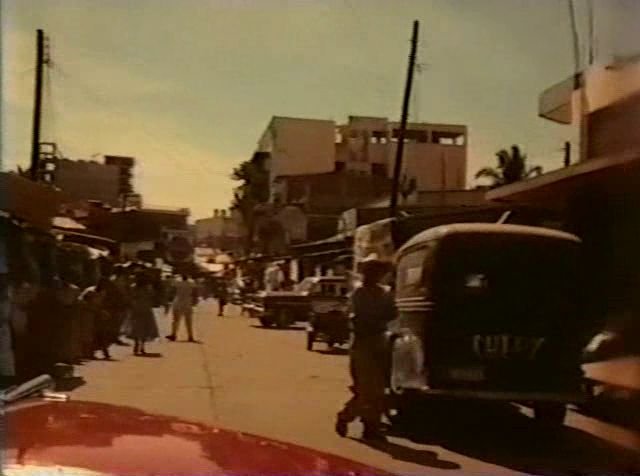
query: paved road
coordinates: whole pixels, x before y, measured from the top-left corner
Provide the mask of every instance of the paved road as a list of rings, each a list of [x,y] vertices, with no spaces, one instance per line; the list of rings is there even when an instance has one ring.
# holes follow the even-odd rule
[[[72,398],[138,407],[147,411],[172,415],[257,434],[330,452],[394,472],[405,474],[446,474],[455,470],[478,474],[515,474],[520,473],[561,474],[572,470],[595,471],[640,469],[639,456],[630,449],[640,447],[640,440],[635,433],[574,413],[569,416],[570,428],[557,434],[542,433],[520,409],[509,407],[476,410],[468,407],[454,407],[417,423],[413,429],[395,433],[384,446],[370,447],[354,438],[341,439],[333,431],[334,414],[348,396],[347,356],[321,352],[304,350],[304,333],[299,330],[262,329],[253,320],[239,316],[238,308],[231,308],[224,318],[215,317],[216,305],[210,301],[199,305],[196,315],[197,337],[202,340],[201,344],[158,342],[147,349],[159,355],[148,357],[133,357],[130,348],[115,347],[116,362],[95,361],[78,368],[78,373],[87,383],[72,391]],[[169,319],[163,316],[158,319],[161,328],[167,329]],[[357,436],[361,428],[353,424],[353,437]]]

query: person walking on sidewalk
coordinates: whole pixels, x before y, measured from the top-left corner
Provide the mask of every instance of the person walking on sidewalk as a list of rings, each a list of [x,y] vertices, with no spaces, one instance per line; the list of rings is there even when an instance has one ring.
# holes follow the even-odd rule
[[[112,341],[115,345],[126,346],[130,345],[121,339],[122,329],[130,311],[131,302],[130,301],[130,284],[129,279],[124,268],[117,266],[111,279],[104,284],[105,291],[104,304],[105,309],[111,314],[111,328],[110,332]]]
[[[193,316],[194,294],[196,291],[196,285],[186,274],[182,274],[181,279],[176,280],[174,284],[175,294],[172,306],[173,314],[172,331],[170,335],[166,336],[168,340],[173,341],[177,340],[177,335],[179,328],[181,322],[184,318],[186,326],[189,342],[195,342],[193,331]]]
[[[227,287],[228,285],[227,280],[227,276],[223,275],[216,280],[215,283],[214,296],[218,302],[218,316],[223,316],[228,297],[228,291]]]
[[[386,347],[384,339],[387,323],[395,318],[395,309],[392,294],[380,283],[389,270],[388,264],[381,260],[375,255],[370,255],[361,264],[363,279],[362,285],[355,290],[350,298],[353,315],[353,341],[350,353],[350,370],[353,383],[350,388],[353,395],[338,414],[335,429],[340,436],[346,436],[348,423],[360,418],[364,425],[363,438],[374,440],[385,439],[380,429],[382,415],[385,409],[386,359]]]
[[[145,343],[154,340],[159,337],[159,332],[153,311],[154,303],[154,292],[150,277],[143,271],[139,271],[135,279],[135,284],[132,289],[131,298],[131,304],[130,327],[128,330],[128,337],[134,341],[134,355],[146,355],[145,347]]]
[[[107,293],[109,282],[108,278],[104,278],[95,286],[89,287],[83,291],[79,298],[81,305],[81,310],[83,319],[91,319],[92,323],[92,335],[88,336],[92,355],[95,359],[95,352],[100,351],[102,352],[104,360],[112,360],[109,351],[109,347],[113,342],[113,325],[112,321],[113,317],[105,306]]]

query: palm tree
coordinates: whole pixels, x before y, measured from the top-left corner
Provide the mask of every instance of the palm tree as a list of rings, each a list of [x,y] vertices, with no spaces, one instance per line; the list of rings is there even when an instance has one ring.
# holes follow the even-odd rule
[[[240,183],[233,191],[234,196],[232,201],[231,208],[239,211],[242,217],[247,233],[247,240],[246,247],[248,252],[252,245],[256,229],[256,209],[259,205],[267,202],[269,198],[269,173],[265,165],[267,156],[265,154],[256,152],[251,159],[243,162],[232,171],[231,179]]]
[[[492,188],[520,181],[535,176],[542,174],[543,170],[541,166],[527,167],[526,161],[527,157],[525,153],[522,153],[520,149],[517,145],[513,145],[510,152],[505,149],[503,149],[496,153],[498,164],[496,167],[484,167],[476,173],[475,178],[488,178],[492,180],[491,188]]]

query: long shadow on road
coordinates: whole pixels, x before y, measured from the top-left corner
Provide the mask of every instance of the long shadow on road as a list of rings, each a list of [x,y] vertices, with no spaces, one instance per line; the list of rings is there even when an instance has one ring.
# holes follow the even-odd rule
[[[301,331],[306,330],[306,327],[301,325],[290,326],[285,328],[271,327],[265,327],[261,325],[258,325],[252,324],[251,327],[264,330],[273,331],[285,332],[286,331]]]
[[[409,422],[393,426],[390,431],[391,435],[406,438],[415,443],[438,446],[469,457],[522,472],[543,475],[595,474],[614,473],[637,474],[640,470],[640,454],[615,445],[581,430],[565,427],[553,430],[540,427],[536,421],[519,412],[517,407],[506,405],[475,407],[459,405],[446,409],[440,408],[420,415]]]
[[[428,450],[420,450],[397,444],[390,441],[372,442],[350,438],[372,448],[386,453],[394,459],[433,468],[444,469],[460,469],[460,465],[454,462],[444,460],[440,459],[436,452]]]

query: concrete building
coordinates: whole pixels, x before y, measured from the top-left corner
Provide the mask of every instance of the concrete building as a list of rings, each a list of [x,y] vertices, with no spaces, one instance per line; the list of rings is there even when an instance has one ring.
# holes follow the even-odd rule
[[[215,249],[234,250],[242,246],[243,241],[246,235],[239,212],[235,211],[230,212],[224,209],[214,209],[211,217],[196,220],[194,225],[195,239],[197,244],[201,244]]]
[[[58,159],[55,164],[52,182],[57,187],[74,200],[97,200],[112,205],[117,205],[119,198],[119,168],[112,165],[107,165],[93,161],[62,159]]]
[[[60,157],[55,144],[42,144],[41,151],[40,180],[53,185],[60,189],[72,200],[94,200],[113,206],[133,206],[138,208],[142,206],[142,200],[139,194],[134,193],[133,186],[133,168],[135,164],[135,159],[131,157],[113,156],[105,156],[103,164],[97,161],[75,160]]]
[[[190,235],[188,227],[188,219],[190,212],[188,208],[149,207],[142,209],[112,209],[95,207],[95,209],[84,222],[90,232],[96,235],[110,238],[120,244],[123,255],[129,258],[133,258],[140,253],[144,253],[144,259],[162,258],[168,261],[171,248],[171,242],[175,237],[187,240]]]
[[[259,140],[256,153],[262,157],[269,176],[269,202],[274,208],[270,213],[276,218],[279,209],[289,206],[298,207],[306,216],[306,229],[301,235],[306,240],[316,240],[332,236],[336,231],[341,213],[348,209],[360,207],[375,200],[381,200],[389,195],[398,140],[399,124],[380,117],[349,116],[347,123],[339,124],[331,120],[273,117]],[[467,146],[467,126],[445,124],[409,123],[405,137],[400,203],[404,204],[417,201],[419,193],[448,190],[463,190],[466,184]],[[281,238],[277,242],[292,244],[294,234],[283,232],[287,227],[283,222],[276,227],[274,219],[267,222],[282,231],[269,233]],[[282,249],[281,245],[273,245],[273,249]]]
[[[622,153],[629,150],[637,150],[640,144],[639,134],[629,134],[629,125],[640,123],[640,56],[629,58],[622,58],[610,65],[598,65],[558,83],[544,91],[539,98],[539,116],[563,124],[574,124],[580,127],[581,150],[579,156],[580,161]]]
[[[104,155],[104,161],[105,165],[109,165],[116,166],[119,171],[119,194],[122,196],[132,195],[134,191],[133,180],[133,169],[135,165],[135,159],[132,157],[124,156]]]
[[[280,117],[273,117],[258,143],[258,152],[269,153],[267,164],[272,185],[289,176],[347,172],[362,176],[371,176],[387,179],[391,177],[397,145],[399,124],[386,118],[351,116],[346,124],[337,125],[334,121]],[[405,137],[403,174],[415,181],[417,191],[464,189],[466,185],[467,141],[467,127],[458,125],[422,123],[409,123]],[[272,191],[278,192],[276,185]]]
[[[637,238],[640,234],[640,209],[632,204],[640,203],[640,135],[636,133],[640,126],[640,57],[620,61],[608,66],[596,66],[545,91],[540,98],[540,115],[557,122],[577,125],[582,128],[580,161],[571,165],[528,180],[500,187],[487,193],[488,200],[513,205],[534,205],[558,211],[563,217],[561,227],[582,237],[585,257],[587,282],[580,282],[586,289],[585,295],[592,318],[603,320],[618,332],[623,328],[637,348],[637,334],[640,330],[640,300],[637,295],[640,284],[640,248],[637,244]]]

